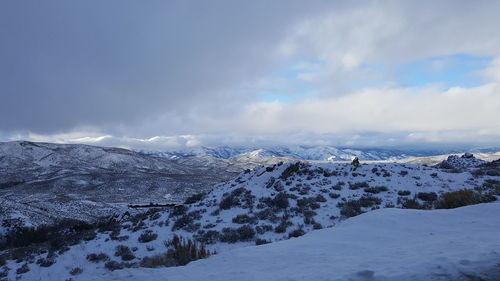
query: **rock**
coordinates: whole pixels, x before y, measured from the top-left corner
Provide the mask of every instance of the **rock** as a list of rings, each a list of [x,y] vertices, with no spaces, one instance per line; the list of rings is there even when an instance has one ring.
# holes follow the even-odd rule
[[[474,158],[474,155],[471,153],[468,152],[464,154],[460,157],[468,159],[473,158]]]

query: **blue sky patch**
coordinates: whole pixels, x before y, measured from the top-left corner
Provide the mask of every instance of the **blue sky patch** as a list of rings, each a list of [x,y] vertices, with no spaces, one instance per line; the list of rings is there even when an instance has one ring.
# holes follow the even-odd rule
[[[270,75],[270,80],[276,82],[276,85],[268,89],[265,89],[261,94],[261,101],[268,102],[273,102],[277,101],[283,103],[291,103],[304,97],[312,95],[316,90],[316,85],[308,81],[297,78],[302,74],[306,74],[315,73],[317,67],[323,64],[321,61],[313,59],[302,59],[296,60],[287,63],[276,72]]]
[[[465,87],[473,87],[481,85],[482,79],[477,72],[486,68],[493,59],[491,56],[476,56],[465,54],[454,54],[456,55],[441,56],[408,63],[402,64],[396,68],[396,82],[403,86],[414,87],[419,87],[434,84],[439,84],[447,88],[456,86]]]

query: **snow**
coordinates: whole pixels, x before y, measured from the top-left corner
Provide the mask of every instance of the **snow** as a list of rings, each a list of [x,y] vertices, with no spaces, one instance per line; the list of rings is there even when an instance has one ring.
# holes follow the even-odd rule
[[[235,257],[247,258],[249,263],[255,262],[255,266],[243,272],[248,280],[289,280],[281,277],[282,272],[278,271],[276,276],[261,273],[264,269],[258,267],[272,268],[283,266],[289,263],[305,272],[295,272],[299,277],[305,274],[303,279],[295,279],[287,275],[292,280],[337,280],[316,274],[315,270],[321,273],[324,262],[318,259],[330,259],[331,263],[339,264],[343,267],[334,269],[349,275],[343,275],[355,280],[358,271],[373,270],[375,278],[379,278],[381,268],[390,273],[397,269],[390,268],[385,265],[375,270],[369,266],[379,261],[390,262],[381,256],[373,259],[376,255],[375,250],[370,248],[370,240],[377,245],[399,249],[400,252],[380,252],[384,255],[409,255],[404,251],[415,251],[415,249],[390,243],[384,240],[384,236],[395,243],[404,239],[412,244],[425,244],[431,232],[435,234],[441,232],[424,224],[425,219],[437,227],[449,227],[438,219],[425,218],[419,221],[417,213],[430,214],[429,212],[419,212],[395,210],[372,211],[379,208],[392,207],[401,207],[404,200],[413,198],[422,192],[434,192],[438,195],[448,192],[466,188],[490,192],[486,187],[487,180],[500,182],[500,177],[496,176],[473,174],[478,168],[471,167],[452,174],[445,169],[410,164],[392,163],[367,163],[363,160],[361,166],[356,168],[349,163],[329,162],[310,163],[303,161],[299,163],[280,163],[279,157],[267,157],[268,160],[277,164],[266,166],[262,166],[243,172],[236,179],[216,185],[201,201],[188,205],[188,213],[196,211],[200,217],[193,220],[191,226],[198,224],[197,228],[185,228],[172,230],[172,225],[180,219],[180,215],[171,215],[168,210],[161,211],[154,218],[150,216],[134,223],[124,220],[119,236],[129,236],[129,240],[119,241],[111,239],[111,233],[98,233],[96,238],[73,246],[67,251],[55,257],[56,263],[49,267],[41,267],[34,263],[29,263],[30,271],[21,275],[14,274],[23,264],[9,260],[8,265],[10,269],[9,278],[27,280],[64,280],[71,277],[75,280],[99,280],[100,276],[106,276],[120,280],[130,274],[134,278],[143,274],[154,274],[147,280],[155,280],[156,273],[164,270],[127,269],[126,271],[109,273],[104,267],[104,263],[95,264],[86,260],[87,255],[93,253],[106,253],[114,261],[120,261],[119,257],[114,256],[115,246],[122,245],[137,249],[134,253],[136,258],[131,261],[136,267],[138,262],[145,257],[165,252],[164,241],[176,234],[188,239],[200,239],[200,232],[212,230],[221,233],[223,228],[235,229],[243,225],[233,220],[237,215],[245,214],[258,220],[250,224],[257,232],[252,240],[238,242],[233,244],[223,242],[217,237],[214,244],[206,245],[211,250],[215,250],[220,254],[208,260],[198,262],[203,264],[212,260],[221,260],[225,262]],[[363,206],[362,211],[377,214],[364,220],[374,221],[364,226],[349,226],[357,230],[341,235],[344,228],[366,216],[347,219],[341,215],[342,204],[348,201],[354,201],[366,196],[376,198],[380,201],[369,206]],[[42,201],[57,207],[58,214],[72,214],[85,215],[93,210],[103,210],[95,199],[83,196],[69,205],[59,204],[48,197]],[[281,245],[283,240],[288,238],[288,234],[297,228],[314,233],[302,239],[291,239],[299,246],[304,241],[314,249],[314,253],[309,252],[309,248],[301,250],[294,246],[274,246]],[[284,261],[282,262],[269,260],[266,264],[258,263],[261,258],[246,255],[248,251],[252,252],[264,247],[247,247],[254,244],[257,238],[275,242],[271,245],[265,246],[264,254]],[[238,203],[222,210],[221,201],[236,190],[242,190],[252,198],[248,206],[246,196],[238,197]],[[277,255],[286,252],[287,247],[294,248],[288,250],[291,256],[295,255],[307,257],[322,266],[318,268],[313,264],[304,263],[300,260],[288,260]],[[287,193],[288,207],[273,208],[266,199],[276,198],[279,193]],[[139,243],[138,238],[145,229],[158,234],[158,239],[147,243]],[[130,188],[122,192],[117,192],[126,186],[117,184],[116,188],[107,187],[102,194],[111,194],[115,196],[122,193],[130,193]],[[179,199],[178,188],[173,190],[164,190],[156,196],[160,199],[171,194],[171,199]],[[250,161],[262,161],[258,153],[241,156],[241,163],[250,163]],[[328,253],[327,249],[340,254],[350,262],[359,266],[350,267]],[[421,240],[408,236],[400,236],[392,231],[399,227],[401,233],[411,232],[424,235]],[[237,158],[231,160],[219,159],[206,156],[207,163],[213,162],[214,167],[220,165],[219,161],[224,161],[230,166]],[[134,155],[134,167],[141,167],[148,162],[139,155]],[[365,252],[372,254],[372,259],[362,259],[358,261],[354,255]],[[287,220],[291,225],[284,231],[275,231],[282,221]],[[84,270],[80,275],[71,276],[69,272],[76,267],[80,267]],[[29,203],[40,195],[33,194],[22,198],[24,203]],[[122,209],[126,207],[123,202],[105,206],[111,211],[118,206]],[[285,171],[293,165],[297,165],[299,169],[285,177]],[[214,269],[213,276],[225,281],[226,276]],[[338,237],[335,244],[329,244],[324,239],[331,236]],[[322,231],[313,231],[318,226],[335,228]],[[413,224],[408,225],[399,217],[404,215]],[[8,205],[9,201],[3,204],[9,212],[16,209]],[[109,159],[115,156],[103,155],[93,159]],[[405,257],[407,262],[413,266],[416,262],[411,260],[412,256]],[[471,264],[478,269],[477,260],[463,262]],[[269,216],[259,216],[263,211],[273,211]],[[76,177],[67,180],[73,182],[88,178]],[[83,150],[92,148],[72,146],[73,150]],[[70,198],[78,198],[79,193],[71,191]],[[178,161],[179,166],[191,166],[184,163],[187,159]],[[307,205],[310,199],[314,200],[317,207]],[[249,279],[252,273],[250,269],[256,270],[255,279]],[[310,218],[314,218],[314,222],[306,222],[306,212]],[[428,233],[422,234],[420,228],[433,230]],[[137,231],[131,229],[140,224],[144,226]],[[47,254],[37,254],[34,259],[43,258]],[[228,268],[239,269],[237,264],[230,264]],[[274,253],[273,247],[286,247]],[[193,275],[193,280],[200,280],[201,276]],[[271,230],[259,231],[268,225]],[[140,197],[148,195],[143,192],[136,195]],[[33,207],[23,204],[23,210]],[[315,237],[313,242],[307,240],[310,236]],[[322,253],[325,243],[330,245]],[[369,271],[364,271],[364,275],[370,277]],[[488,214],[499,210],[488,210]],[[129,152],[119,151],[126,156]],[[454,221],[446,218],[445,223]],[[128,185],[129,181],[125,179],[123,183]],[[404,190],[407,195],[398,194]],[[175,272],[181,269],[167,269]],[[386,188],[377,192],[378,187]],[[324,237],[316,233],[326,233]],[[194,262],[193,267],[201,266]],[[341,271],[350,268],[351,272]],[[114,161],[102,161],[107,164]],[[164,160],[154,159],[159,163]],[[315,252],[321,256],[314,257]],[[417,199],[420,203],[424,203],[421,199]],[[310,266],[312,270],[305,270]],[[39,145],[32,149],[38,149]]]
[[[478,159],[475,158],[472,154],[468,153],[466,153],[460,157],[456,155],[452,155],[450,156],[439,164],[436,167],[448,169],[461,169],[468,168],[477,167],[485,163],[486,163],[486,161]]]
[[[182,267],[155,269],[128,269],[111,272],[90,278],[89,280],[211,280],[215,281],[254,280],[382,280],[387,281],[462,280],[466,280],[465,275],[481,277],[485,280],[499,280],[500,276],[500,221],[497,216],[500,211],[500,203],[489,203],[448,210],[423,211],[419,210],[385,209],[373,211],[345,221],[336,227],[312,232],[302,237],[260,246],[240,248],[224,252],[207,259],[194,262]]]
[[[97,217],[110,215],[123,209],[114,208],[114,202],[122,204],[165,201],[164,195],[170,193],[173,199],[180,199],[198,190],[206,191],[215,183],[221,182],[236,174],[217,173],[200,169],[199,166],[180,165],[172,161],[151,157],[125,149],[100,147],[77,144],[58,144],[16,141],[12,142],[0,142],[0,225],[5,220],[14,219],[14,211],[23,214],[22,224],[31,224],[36,226],[52,223],[59,219],[68,218],[91,221]],[[82,199],[96,202],[90,206]]]
[[[408,157],[438,155],[448,153],[456,153],[462,151],[452,150],[421,149],[417,150],[402,150],[391,148],[362,148],[358,149],[340,148],[326,145],[310,146],[293,146],[265,146],[261,147],[257,146],[234,146],[202,147],[188,148],[177,151],[140,151],[146,154],[152,155],[169,159],[176,159],[209,156],[221,159],[225,159],[236,158],[241,156],[248,157],[281,157],[298,159],[302,160],[333,161],[350,161],[353,157],[357,157],[361,160],[365,161],[369,160],[374,161],[387,160],[394,161],[403,159]],[[482,154],[477,152],[481,151],[496,152],[500,150],[497,146],[496,148],[484,149],[479,148],[471,150],[481,158]],[[495,160],[490,158],[488,161]]]
[[[172,226],[179,220],[180,216],[172,216],[168,210],[162,211],[154,219],[149,217],[140,221],[145,227],[139,231],[132,230],[139,222],[124,221],[119,236],[130,236],[126,241],[110,240],[110,233],[99,233],[95,239],[73,246],[66,252],[56,257],[56,263],[50,267],[44,268],[34,264],[29,265],[30,271],[22,275],[21,280],[64,280],[71,277],[77,280],[92,280],[93,276],[100,276],[109,272],[104,267],[104,263],[94,264],[86,260],[87,255],[93,253],[106,253],[113,261],[121,261],[114,254],[116,246],[122,245],[137,249],[133,262],[137,263],[145,257],[166,252],[163,242],[176,234],[187,239],[197,239],[198,232],[211,230],[221,233],[223,228],[235,229],[243,225],[232,220],[238,215],[245,214],[259,219],[250,225],[258,232],[252,240],[233,243],[226,243],[217,238],[215,243],[207,245],[208,249],[220,253],[215,259],[228,253],[245,253],[257,238],[278,243],[288,238],[289,233],[299,228],[306,232],[314,232],[316,223],[323,227],[342,228],[358,218],[343,220],[340,203],[356,200],[368,195],[378,198],[381,202],[362,208],[364,212],[380,212],[374,210],[390,206],[401,207],[404,199],[410,199],[422,192],[434,192],[438,195],[443,193],[461,189],[483,189],[486,180],[500,179],[492,176],[472,176],[470,172],[449,173],[436,168],[408,164],[386,163],[363,164],[355,169],[349,163],[334,163],[296,164],[288,163],[263,167],[242,173],[235,179],[226,183],[219,184],[199,202],[188,205],[188,213],[195,212],[199,213],[199,218],[194,219],[191,225],[199,224],[195,231],[184,228],[173,230]],[[398,218],[391,225],[375,216],[372,223],[358,229],[361,233],[348,234],[357,239],[369,241],[370,234],[382,227],[387,227],[389,232],[400,223]],[[247,203],[244,199],[237,199],[241,203],[224,210],[220,207],[223,199],[236,190],[242,190],[252,196],[252,207],[245,207]],[[271,209],[264,203],[266,198],[274,198],[280,192],[287,192],[289,205],[287,209]],[[146,229],[158,234],[158,239],[147,243],[138,243],[138,236]],[[404,229],[418,234],[420,227],[427,227],[424,223],[412,218],[414,225],[399,225]],[[387,189],[370,195],[364,188],[349,188],[361,182],[372,188],[383,186]],[[299,201],[319,197],[324,199],[317,201],[317,207],[299,205]],[[283,219],[288,220],[291,224],[284,233],[275,231]],[[10,277],[15,278],[15,272],[22,264],[9,261]],[[283,178],[284,171],[295,164],[300,167],[295,173]],[[83,273],[75,277],[69,275],[69,271],[75,267],[83,267]],[[399,211],[388,209],[384,214],[390,218],[399,216]],[[269,209],[273,213],[267,217],[260,217],[259,213]],[[397,234],[385,233],[393,240],[401,240]],[[259,233],[256,229],[271,226],[270,230]],[[361,247],[358,242],[348,242],[350,247]],[[315,223],[306,222],[307,211]],[[409,195],[398,195],[401,190],[407,191]],[[266,280],[276,280],[268,276],[260,276]],[[441,224],[424,218],[437,226]],[[37,255],[36,260],[46,255]],[[246,248],[241,252],[234,249]],[[342,255],[348,255],[347,248]],[[336,244],[332,247],[343,248]],[[343,181],[342,187],[337,185]],[[379,240],[374,241],[379,244]]]

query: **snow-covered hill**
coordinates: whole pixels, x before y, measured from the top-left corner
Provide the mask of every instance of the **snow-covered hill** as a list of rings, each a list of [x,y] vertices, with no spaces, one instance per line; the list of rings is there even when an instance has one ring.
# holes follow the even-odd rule
[[[160,255],[166,251],[164,241],[178,235],[207,245],[209,250],[231,255],[231,249],[284,240],[327,227],[335,227],[345,219],[367,212],[383,208],[432,208],[443,193],[465,189],[476,190],[475,200],[491,199],[490,193],[500,193],[500,176],[478,174],[482,168],[471,168],[462,172],[449,172],[437,168],[417,165],[392,163],[370,163],[355,167],[348,163],[328,163],[312,164],[297,162],[260,167],[245,172],[229,182],[215,185],[212,191],[205,195],[191,197],[186,204],[167,210],[152,211],[127,218],[111,227],[90,228],[84,232],[84,241],[74,245],[64,245],[52,251],[34,254],[27,257],[17,257],[18,262],[8,261],[8,278],[15,278],[18,274],[22,280],[64,280],[71,277],[76,280],[87,280],[113,269],[139,266],[142,260],[155,255]],[[30,270],[21,274],[14,273],[22,267]],[[74,277],[71,273],[75,268],[81,269]],[[499,167],[496,162],[491,168],[496,171]],[[128,253],[127,258],[120,255],[124,251]]]
[[[234,146],[202,147],[204,146],[176,151],[164,151],[160,152],[148,151],[141,152],[153,156],[174,160],[193,157],[208,156],[221,159],[228,159],[238,157],[247,154],[258,155],[264,157],[281,157],[302,160],[329,161],[349,161],[356,157],[365,161],[373,161],[388,160],[393,161],[410,157],[424,157],[454,153],[460,153],[464,150],[458,149],[450,149],[446,150],[442,149],[408,149],[386,148],[360,148],[356,149],[350,148],[339,148],[331,146],[266,146],[262,147],[254,146]],[[472,152],[486,152],[490,153],[500,151],[500,148],[493,148],[487,149],[473,148]]]
[[[299,281],[322,280],[382,281],[477,280],[491,281],[500,280],[500,222],[497,215],[500,211],[500,203],[490,203],[449,210],[429,211],[391,209],[378,210],[344,221],[336,227],[316,231],[299,238],[256,247],[246,247],[224,252],[204,260],[193,262],[183,267],[174,267],[159,269],[127,269],[107,273],[101,276],[94,276],[89,280],[178,280],[203,281],[208,279],[216,281],[292,280]]]
[[[53,222],[55,219],[66,218],[89,220],[123,210],[124,205],[131,203],[165,202],[166,194],[173,201],[178,201],[193,193],[207,190],[215,183],[229,179],[238,172],[226,173],[220,170],[213,171],[176,163],[168,160],[148,156],[125,149],[99,147],[74,144],[70,145],[17,141],[13,142],[0,143],[0,221],[14,219],[24,224],[32,224],[36,225]]]
[[[436,165],[437,168],[448,169],[461,170],[469,168],[474,168],[486,163],[486,161],[475,158],[473,154],[469,153],[466,153],[461,156],[453,155],[449,156],[447,159]]]
[[[245,155],[249,155],[265,157],[281,157],[302,160],[335,161],[348,161],[355,157],[365,160],[392,160],[404,158],[408,156],[403,152],[398,150],[380,149],[369,149],[365,150],[353,149],[341,149],[330,146],[295,146],[257,147],[231,147],[224,146],[220,147],[201,147],[179,151],[155,152],[142,152],[151,155],[171,159],[178,159],[190,157],[209,156],[216,158],[225,159],[240,157]]]

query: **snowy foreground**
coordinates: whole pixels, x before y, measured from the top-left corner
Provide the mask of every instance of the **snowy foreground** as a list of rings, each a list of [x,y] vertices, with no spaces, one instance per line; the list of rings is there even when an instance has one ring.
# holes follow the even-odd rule
[[[90,280],[190,280],[234,281],[255,280],[263,281],[270,280],[382,280],[386,281],[423,280],[500,280],[500,203],[488,203],[454,209],[427,211],[389,208],[377,210],[346,220],[335,227],[311,232],[301,237],[265,245],[240,248],[229,250],[206,259],[193,262],[183,267],[155,269],[134,268],[114,271],[90,278]]]

